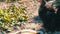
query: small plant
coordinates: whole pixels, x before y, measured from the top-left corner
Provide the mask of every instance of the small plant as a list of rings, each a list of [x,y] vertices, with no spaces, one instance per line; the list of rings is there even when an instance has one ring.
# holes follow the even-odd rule
[[[15,26],[13,25],[18,23],[19,23],[19,24],[23,22],[28,20],[28,17],[26,12],[25,9],[20,6],[18,7],[20,8],[15,7],[15,5],[10,6],[8,9],[1,9],[0,7],[0,27],[7,28],[12,25]]]

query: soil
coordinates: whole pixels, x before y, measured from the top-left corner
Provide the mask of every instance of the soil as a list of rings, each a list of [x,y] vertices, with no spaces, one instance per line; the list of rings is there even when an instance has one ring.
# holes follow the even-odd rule
[[[39,16],[38,15],[38,11],[40,6],[40,2],[39,2],[36,0],[28,0],[30,1],[26,0],[24,1],[20,1],[12,3],[0,2],[0,8],[4,8],[2,9],[7,8],[11,5],[14,4],[16,6],[25,6],[26,8],[27,14],[29,15],[27,15],[29,19],[29,20],[24,23],[17,26],[16,27],[18,28],[12,27],[12,31],[6,34],[17,34],[15,33],[21,30],[26,29],[37,30],[41,29],[43,24],[42,23],[40,20]]]

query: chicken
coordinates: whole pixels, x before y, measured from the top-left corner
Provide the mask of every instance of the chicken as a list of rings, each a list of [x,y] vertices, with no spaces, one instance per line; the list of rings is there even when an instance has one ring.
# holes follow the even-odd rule
[[[43,21],[44,27],[46,29],[46,31],[51,31],[51,32],[58,31],[60,30],[60,5],[59,5],[60,4],[54,1],[54,3],[52,3],[53,5],[55,5],[56,9],[51,4],[49,4],[49,2],[45,2],[44,0],[42,0],[42,2],[38,12],[39,11],[38,14],[39,14],[39,16],[41,19]],[[55,12],[57,12],[55,13]],[[58,8],[58,9],[57,9]],[[57,10],[56,9],[57,9]]]

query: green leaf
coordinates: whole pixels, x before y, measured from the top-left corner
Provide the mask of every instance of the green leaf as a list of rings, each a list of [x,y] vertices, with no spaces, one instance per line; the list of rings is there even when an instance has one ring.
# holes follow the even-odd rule
[[[2,22],[0,22],[0,27],[2,27]]]

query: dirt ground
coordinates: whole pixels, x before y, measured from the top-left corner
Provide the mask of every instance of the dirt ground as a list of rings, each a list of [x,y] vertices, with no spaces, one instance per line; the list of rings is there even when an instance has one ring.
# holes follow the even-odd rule
[[[29,0],[31,1],[26,0],[25,1],[21,1],[13,3],[10,3],[0,2],[0,8],[4,8],[2,9],[6,8],[10,7],[9,6],[13,4],[17,6],[23,6],[27,7],[26,10],[27,11],[29,20],[27,21],[25,21],[27,22],[22,24],[18,26],[17,25],[17,29],[13,29],[10,33],[7,34],[13,34],[11,33],[15,34],[13,33],[17,34],[14,32],[17,32],[24,29],[29,29],[34,30],[38,30],[42,28],[42,23],[40,22],[40,18],[38,16],[38,11],[40,6],[40,2],[39,2],[36,0]]]

